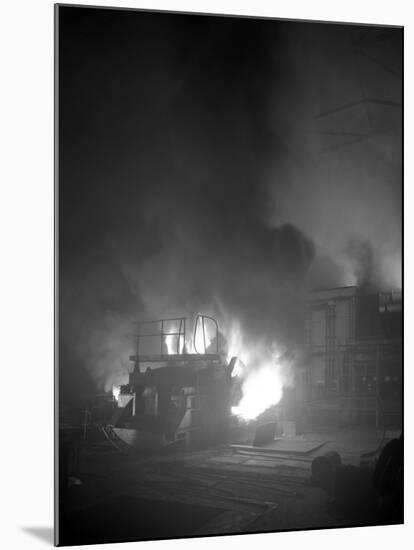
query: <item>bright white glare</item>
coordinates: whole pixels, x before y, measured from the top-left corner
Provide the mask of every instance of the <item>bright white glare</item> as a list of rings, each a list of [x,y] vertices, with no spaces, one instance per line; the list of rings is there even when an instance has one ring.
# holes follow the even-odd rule
[[[207,351],[213,339],[213,327],[207,318],[204,323],[204,336],[203,333],[203,324],[201,318],[198,318],[195,334],[195,343],[194,340],[193,335],[185,341],[185,347],[186,353],[193,354],[205,354]],[[177,353],[177,341],[179,337],[179,348],[178,353],[180,354],[184,353],[184,337],[176,335],[165,335],[165,341],[167,352],[169,355]],[[179,332],[174,326],[171,330],[175,332]]]
[[[113,385],[112,388],[112,392],[113,398],[117,401],[118,401],[121,389],[119,385]]]
[[[172,335],[169,335],[165,336],[165,342],[168,354],[171,355],[176,353],[176,343],[175,341],[176,337]]]
[[[201,317],[198,317],[195,335],[194,350],[196,353],[205,354],[210,345],[212,340],[211,327],[211,323],[208,319],[203,321]]]
[[[244,367],[243,363],[242,362],[239,358],[237,358],[233,370],[231,374],[232,377],[241,377],[243,373]]]
[[[170,324],[168,331],[176,334],[169,334],[165,335],[164,340],[167,350],[167,354],[170,355],[178,354],[182,354],[184,350],[184,340],[183,335],[178,334],[179,330],[178,325]]]
[[[248,374],[242,385],[242,391],[243,395],[238,405],[232,408],[232,414],[240,417],[246,420],[253,420],[272,406],[276,405],[281,400],[283,386],[281,378],[276,365],[272,364],[267,364]]]

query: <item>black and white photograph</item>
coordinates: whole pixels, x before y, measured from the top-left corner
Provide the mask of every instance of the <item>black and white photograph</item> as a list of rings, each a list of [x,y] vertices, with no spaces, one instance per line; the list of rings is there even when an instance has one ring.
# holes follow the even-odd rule
[[[404,524],[403,303],[403,26],[178,12],[59,4],[54,7],[55,25],[56,270],[55,459],[55,545],[64,546],[263,533],[279,532]]]

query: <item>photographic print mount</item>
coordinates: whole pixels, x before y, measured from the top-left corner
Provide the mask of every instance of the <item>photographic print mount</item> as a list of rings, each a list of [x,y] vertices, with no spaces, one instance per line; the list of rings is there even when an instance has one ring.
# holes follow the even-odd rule
[[[403,436],[402,387],[401,193],[402,189],[402,28],[394,27],[58,5],[56,9],[57,99],[58,340],[57,385],[57,501],[56,544],[65,545],[398,523],[403,522],[402,453]]]

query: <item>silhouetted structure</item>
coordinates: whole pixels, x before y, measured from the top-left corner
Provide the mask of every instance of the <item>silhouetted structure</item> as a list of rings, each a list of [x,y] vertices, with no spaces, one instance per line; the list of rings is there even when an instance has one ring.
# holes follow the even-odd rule
[[[374,292],[353,286],[317,291],[309,297],[306,327],[307,367],[300,372],[297,387],[297,395],[309,417],[321,420],[334,419],[341,423],[367,423],[379,426],[400,426],[402,413],[402,291]]]

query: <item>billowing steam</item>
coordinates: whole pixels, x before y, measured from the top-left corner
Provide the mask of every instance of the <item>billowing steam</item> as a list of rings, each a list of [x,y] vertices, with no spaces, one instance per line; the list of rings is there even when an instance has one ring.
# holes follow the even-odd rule
[[[396,138],[400,113],[397,107],[375,111],[366,100],[371,97],[397,102],[401,83],[371,66],[355,70],[353,41],[361,28],[341,31],[339,27],[291,23],[128,13],[128,25],[121,13],[92,11],[83,20],[64,22],[60,40],[62,51],[61,77],[66,85],[62,105],[63,150],[60,204],[61,242],[61,369],[89,372],[97,388],[108,389],[127,380],[130,354],[134,352],[134,320],[185,316],[193,319],[200,312],[217,317],[223,337],[224,354],[239,356],[243,364],[238,373],[245,381],[240,413],[249,418],[261,413],[259,405],[248,397],[264,386],[271,393],[262,401],[272,405],[279,400],[284,385],[291,383],[293,367],[302,342],[306,292],[311,288],[353,283],[366,278],[377,285],[398,283],[400,263],[400,145]],[[321,116],[322,112],[362,98],[362,111]],[[381,47],[397,60],[400,49],[398,40],[369,43],[369,52]],[[172,353],[174,344],[172,337],[165,343]],[[76,376],[71,391],[77,393]],[[355,142],[343,146],[351,136]]]

